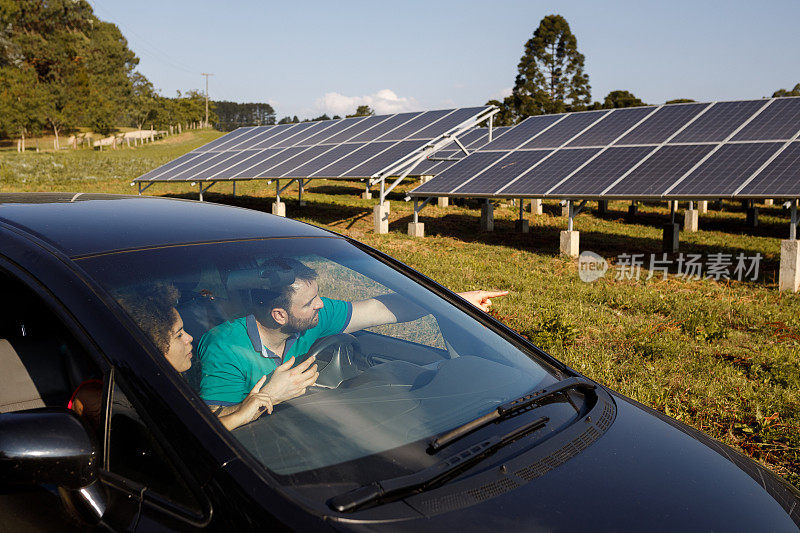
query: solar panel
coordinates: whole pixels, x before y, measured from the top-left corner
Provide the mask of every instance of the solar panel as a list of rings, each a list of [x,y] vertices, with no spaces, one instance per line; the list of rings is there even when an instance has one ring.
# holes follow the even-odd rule
[[[137,179],[148,180],[163,175],[185,164],[187,164],[194,159],[204,154],[201,152],[194,151],[183,155],[172,161],[155,169],[150,171],[143,175]]]
[[[245,138],[243,137],[257,133],[256,128],[252,127],[243,127],[226,134],[219,138],[211,142],[196,149],[195,152],[203,152],[215,150],[221,145],[226,144],[240,137]]]
[[[792,142],[749,183],[738,193],[742,195],[766,195],[792,197],[800,197],[800,142]]]
[[[408,112],[410,113],[401,113],[390,117],[375,128],[357,135],[349,140],[352,142],[366,142],[375,140],[408,122],[421,114],[420,112],[414,113]]]
[[[483,171],[508,154],[503,152],[476,152],[469,157],[462,160],[455,164],[427,183],[421,185],[413,190],[416,193],[425,193],[446,195],[454,192],[468,180]]]
[[[179,180],[185,177],[191,177],[195,180],[194,176],[230,157],[233,154],[226,152],[207,152],[202,154],[199,158],[193,160],[182,168],[175,169],[175,171],[169,173],[165,176],[170,180]]]
[[[734,141],[757,140],[790,140],[800,129],[800,98],[796,97],[777,100],[774,101],[731,139]]]
[[[670,197],[683,196],[708,197],[708,196],[719,197],[732,195],[743,182],[747,179],[771,156],[781,147],[783,143],[748,143],[744,144],[724,144],[685,179],[669,190],[665,195]]]
[[[503,150],[516,149],[536,135],[539,134],[547,128],[565,117],[565,115],[542,115],[527,118],[522,122],[512,128],[500,138],[495,139],[490,143],[484,146],[481,150]]]
[[[300,151],[288,157],[283,157],[280,163],[270,168],[264,176],[272,178],[284,176],[286,173],[319,157],[330,150],[331,146],[325,146],[320,145],[309,147],[292,147],[291,150],[295,150],[299,149]]]
[[[667,105],[660,108],[650,117],[615,143],[615,145],[644,144],[661,144],[688,122],[710,105],[709,103],[693,104],[681,104]]]
[[[517,151],[510,154],[490,167],[479,176],[458,189],[459,194],[489,195],[493,194],[518,176],[524,173],[552,152],[543,149],[534,151]]]
[[[619,178],[653,149],[652,147],[627,147],[612,147],[600,154],[563,183],[555,187],[550,193],[555,196],[579,194],[584,195],[598,195],[614,181]]]
[[[565,146],[574,147],[603,146],[609,144],[640,121],[655,111],[655,107],[633,107],[635,108],[619,109],[613,110],[607,117],[573,140]]]
[[[340,145],[321,145],[313,148],[318,151],[311,154],[311,156],[303,161],[298,162],[293,168],[287,168],[285,173],[281,173],[283,177],[309,177],[313,175],[314,171],[318,170],[332,163],[363,145],[345,144]]]
[[[331,130],[334,127],[335,121],[318,121],[310,123],[313,124],[300,131],[296,131],[294,135],[284,138],[280,142],[276,142],[272,147],[279,148],[293,146],[313,146],[318,143],[308,141],[312,138],[321,135],[329,135]]]
[[[598,152],[600,148],[588,148],[586,149],[565,149],[559,150],[532,170],[520,177],[498,192],[511,197],[526,196],[541,197],[558,182],[588,160]]]
[[[714,148],[714,145],[686,145],[672,146],[666,145],[662,147],[618,183],[603,193],[607,195],[658,196],[681,177]]]
[[[308,127],[308,123],[297,124],[287,125],[280,130],[274,135],[272,135],[258,143],[254,144],[251,148],[255,149],[270,148],[276,147],[279,144],[286,139],[291,137],[304,130]]]
[[[610,111],[594,111],[590,112],[583,112],[570,114],[551,128],[522,145],[522,149],[535,148],[555,148],[560,146],[579,133],[583,130],[602,118],[606,118]]]
[[[265,161],[282,151],[282,149],[274,149],[254,150],[248,150],[240,152],[245,155],[250,154],[251,157],[244,159],[239,162],[218,171],[214,176],[209,176],[215,179],[229,179],[238,176],[260,162]]]
[[[439,121],[452,112],[452,110],[439,110],[437,111],[430,111],[422,113],[401,126],[379,137],[378,140],[401,140],[415,133],[419,130],[423,128],[427,129],[432,122]],[[443,129],[439,134],[444,133]]]
[[[481,108],[464,108],[462,109],[457,109],[436,122],[428,126],[409,136],[408,139],[419,140],[427,140],[435,138],[444,133],[458,126],[480,111]]]
[[[284,126],[271,126],[258,129],[262,130],[255,135],[249,137],[245,140],[243,140],[236,144],[236,150],[244,150],[249,149],[261,142],[268,139],[284,129]]]
[[[375,142],[367,144],[360,143],[355,145],[359,149],[354,149],[342,158],[331,163],[323,168],[321,167],[313,173],[313,177],[338,177],[344,174],[352,168],[375,156],[396,143],[390,141],[385,142]]]
[[[266,158],[243,169],[240,172],[230,177],[239,179],[256,178],[266,177],[266,173],[273,167],[278,164],[286,158],[291,157],[303,150],[303,148],[287,148],[285,149],[272,149],[265,151]]]
[[[379,116],[373,117],[371,116],[357,122],[352,126],[329,137],[322,141],[326,144],[331,144],[342,143],[362,134],[375,127],[389,118],[389,116]],[[364,138],[364,142],[368,141]]]
[[[222,170],[238,164],[249,159],[260,152],[257,150],[248,150],[246,151],[242,151],[226,152],[227,157],[211,165],[203,168],[193,169],[193,173],[194,179],[200,180],[204,180],[212,177]]]
[[[716,142],[724,140],[756,112],[765,105],[766,100],[749,101],[725,102],[716,103],[694,122],[668,142],[673,143]]]
[[[395,144],[375,157],[348,171],[345,175],[353,177],[369,177],[375,175],[405,156],[424,145],[421,141],[404,141]]]

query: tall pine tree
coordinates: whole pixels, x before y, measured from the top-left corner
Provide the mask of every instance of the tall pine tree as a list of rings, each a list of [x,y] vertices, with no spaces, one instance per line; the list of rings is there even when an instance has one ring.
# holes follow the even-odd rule
[[[536,115],[585,110],[591,103],[591,95],[588,74],[584,73],[584,57],[578,50],[576,37],[572,33],[566,20],[561,15],[548,15],[542,19],[532,38],[525,43],[525,49],[518,66],[518,72],[512,94],[503,101],[500,115],[506,117],[499,122],[513,122],[532,115]]]

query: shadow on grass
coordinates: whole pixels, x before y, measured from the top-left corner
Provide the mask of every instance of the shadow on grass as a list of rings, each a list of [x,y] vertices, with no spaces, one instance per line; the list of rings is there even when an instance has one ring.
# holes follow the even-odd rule
[[[306,206],[300,206],[298,200],[282,197],[282,201],[286,204],[287,215],[292,218],[305,218],[318,224],[349,228],[356,221],[371,216],[372,212],[370,208],[355,206],[348,206],[316,201],[306,201]],[[234,196],[227,194],[209,192],[204,194],[204,199],[209,202],[217,203],[270,213],[274,197],[258,197],[246,195]],[[197,193],[166,194],[167,197],[197,200]],[[347,226],[341,225],[350,222]]]

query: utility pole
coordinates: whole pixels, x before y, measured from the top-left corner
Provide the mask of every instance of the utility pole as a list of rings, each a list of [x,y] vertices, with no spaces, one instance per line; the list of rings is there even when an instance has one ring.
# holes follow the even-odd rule
[[[206,77],[206,88],[205,115],[205,127],[208,127],[208,111],[209,93],[208,86],[209,80],[209,76],[215,75],[212,73],[202,73],[200,74]]]

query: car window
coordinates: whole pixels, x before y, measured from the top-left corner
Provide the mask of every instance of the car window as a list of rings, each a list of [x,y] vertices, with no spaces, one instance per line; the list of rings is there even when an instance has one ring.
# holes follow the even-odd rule
[[[9,273],[0,270],[0,292],[3,296],[3,303],[0,307],[0,373],[3,377],[0,389],[0,412],[17,411],[41,407],[70,407],[81,415],[91,430],[98,431],[101,426],[101,398],[103,386],[101,370],[68,328],[45,302],[32,289]]]
[[[145,487],[148,492],[153,492],[164,499],[200,513],[201,508],[189,487],[159,444],[146,422],[117,383],[114,383],[109,412],[109,446],[108,450],[109,470],[113,473],[138,483]]]
[[[368,470],[377,477],[427,466],[433,458],[424,451],[430,438],[493,410],[499,405],[557,380],[556,371],[526,346],[484,324],[388,264],[340,238],[302,238],[200,244],[115,253],[79,259],[79,263],[109,291],[207,404],[235,410],[264,375],[270,384],[277,366],[293,355],[298,363],[316,351],[320,377],[302,395],[275,403],[273,412],[238,425],[231,434],[275,475],[319,475],[333,468],[345,468],[337,476],[363,477],[365,461],[378,467]],[[182,331],[175,334],[176,343],[168,345],[162,326],[175,318],[181,318]],[[160,322],[144,310],[150,304],[162,309]],[[389,309],[392,320],[384,320]]]

